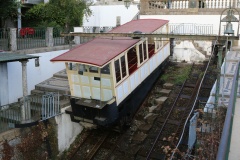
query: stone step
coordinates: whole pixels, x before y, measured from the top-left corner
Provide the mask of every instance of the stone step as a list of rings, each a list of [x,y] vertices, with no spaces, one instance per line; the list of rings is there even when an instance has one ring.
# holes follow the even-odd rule
[[[59,78],[68,79],[66,71],[66,69],[63,70],[58,72],[54,74],[53,73],[53,77]]]
[[[35,90],[31,90],[31,95],[37,95],[41,96],[46,94],[50,92],[54,92],[52,91],[45,91],[34,89]],[[67,97],[64,92],[64,94],[59,93],[59,100],[63,100],[67,98]]]
[[[60,108],[64,108],[65,107],[70,106],[70,100],[68,99],[60,99],[59,102]],[[42,103],[33,103],[35,104],[31,104],[31,109],[37,111],[41,111],[42,105]]]
[[[162,89],[158,92],[164,96],[169,96],[169,95],[171,91],[171,90],[166,89]]]
[[[35,86],[35,90],[37,90],[47,92],[58,92],[60,94],[65,94],[70,95],[70,90],[68,82],[68,80],[63,78],[53,77],[51,78],[46,80],[40,83]]]
[[[163,85],[163,89],[172,89],[174,85],[175,84],[170,83],[166,83]]]
[[[198,51],[205,55],[208,53],[201,48],[203,47],[195,47]]]
[[[31,90],[31,95],[37,94],[40,95],[42,95],[46,93],[43,91],[38,90],[34,89],[35,90]]]

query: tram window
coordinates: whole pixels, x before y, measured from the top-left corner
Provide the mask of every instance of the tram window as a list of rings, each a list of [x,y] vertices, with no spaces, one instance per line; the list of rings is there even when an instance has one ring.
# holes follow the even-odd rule
[[[101,69],[101,73],[106,74],[110,74],[110,71],[109,64],[105,66]]]
[[[125,77],[127,75],[126,71],[126,67],[125,56],[122,56],[121,59],[121,63],[122,73],[122,77]]]
[[[114,64],[115,64],[115,72],[116,78],[116,82],[119,82],[121,79],[120,67],[119,60],[116,60]]]
[[[139,54],[140,58],[139,56],[140,60],[140,63],[144,62],[143,61],[143,53],[142,44],[140,44],[139,47]]]
[[[144,58],[145,61],[147,58],[147,51],[146,42],[144,42],[143,45]]]
[[[76,67],[78,71],[78,73],[82,75],[84,71],[85,73],[87,70],[85,66],[86,65],[80,64],[76,64]]]
[[[69,70],[73,70],[73,64],[72,63],[68,63],[68,68]]]
[[[98,73],[98,68],[94,66],[90,66],[92,67],[89,67],[89,72],[96,73]]]
[[[146,42],[145,42],[139,45],[139,54],[140,64],[147,59],[147,53],[146,46]]]
[[[80,64],[77,65],[78,71],[86,72],[87,70],[85,66],[86,65]]]

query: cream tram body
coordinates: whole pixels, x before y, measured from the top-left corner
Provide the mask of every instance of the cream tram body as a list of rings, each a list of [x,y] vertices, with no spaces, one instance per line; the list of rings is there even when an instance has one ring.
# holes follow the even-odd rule
[[[105,64],[101,66],[94,64],[85,62],[65,61],[66,69],[68,77],[71,95],[75,100],[74,103],[78,101],[79,107],[85,107],[90,107],[92,112],[94,108],[97,112],[107,106],[116,108],[123,104],[126,99],[134,98],[132,94],[150,75],[170,56],[170,48],[168,39],[155,38],[150,39],[146,38],[136,39],[134,41],[131,39],[122,39],[122,40],[131,42],[130,46],[117,54],[111,59],[105,61]],[[102,114],[95,113],[95,116],[83,117],[73,113],[73,119],[80,121],[86,119],[93,122],[92,118],[98,119],[102,117],[102,121],[107,121],[109,122],[101,123],[104,125],[112,122],[118,118],[119,114],[116,115],[116,118],[110,118],[110,120]],[[151,33],[156,33],[167,32],[168,22],[167,22]],[[78,112],[81,116],[83,110]],[[72,111],[76,110],[76,106]],[[115,110],[112,114],[116,114]],[[115,38],[121,41],[121,39]],[[106,45],[112,45],[110,43]],[[93,56],[92,58],[98,58]]]

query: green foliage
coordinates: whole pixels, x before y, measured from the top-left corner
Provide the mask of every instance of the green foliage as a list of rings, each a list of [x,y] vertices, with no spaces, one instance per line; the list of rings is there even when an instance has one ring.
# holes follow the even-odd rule
[[[189,74],[191,70],[191,66],[187,66],[183,68],[182,67],[178,69],[176,67],[172,66],[170,66],[169,68],[168,66],[166,73],[162,75],[161,80],[165,82],[168,82],[173,83],[177,85],[181,84],[187,79]]]
[[[0,4],[0,20],[1,18],[0,24],[0,28],[2,28],[6,27],[5,24],[6,20],[11,19],[11,20],[16,19],[17,19],[18,13],[19,15],[18,10],[19,6],[20,8],[20,3],[16,0],[2,0]]]
[[[40,26],[44,26],[45,24],[45,27],[50,26],[57,27],[62,26],[60,27],[65,28],[65,31],[69,31],[70,27],[82,25],[83,21],[83,17],[85,13],[85,15],[90,15],[91,11],[89,10],[89,6],[85,1],[81,0],[50,0],[49,3],[43,4],[39,4],[35,6],[28,11],[25,16],[28,21],[32,21],[31,20],[35,22],[35,26],[33,27]]]

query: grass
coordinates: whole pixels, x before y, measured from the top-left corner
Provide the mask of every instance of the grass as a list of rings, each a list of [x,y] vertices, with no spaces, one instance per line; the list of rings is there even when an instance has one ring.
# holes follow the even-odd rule
[[[191,66],[189,65],[190,66],[181,67],[171,66],[167,68],[165,72],[161,77],[161,79],[162,81],[172,83],[176,85],[182,84],[188,77],[189,74],[191,70]]]

